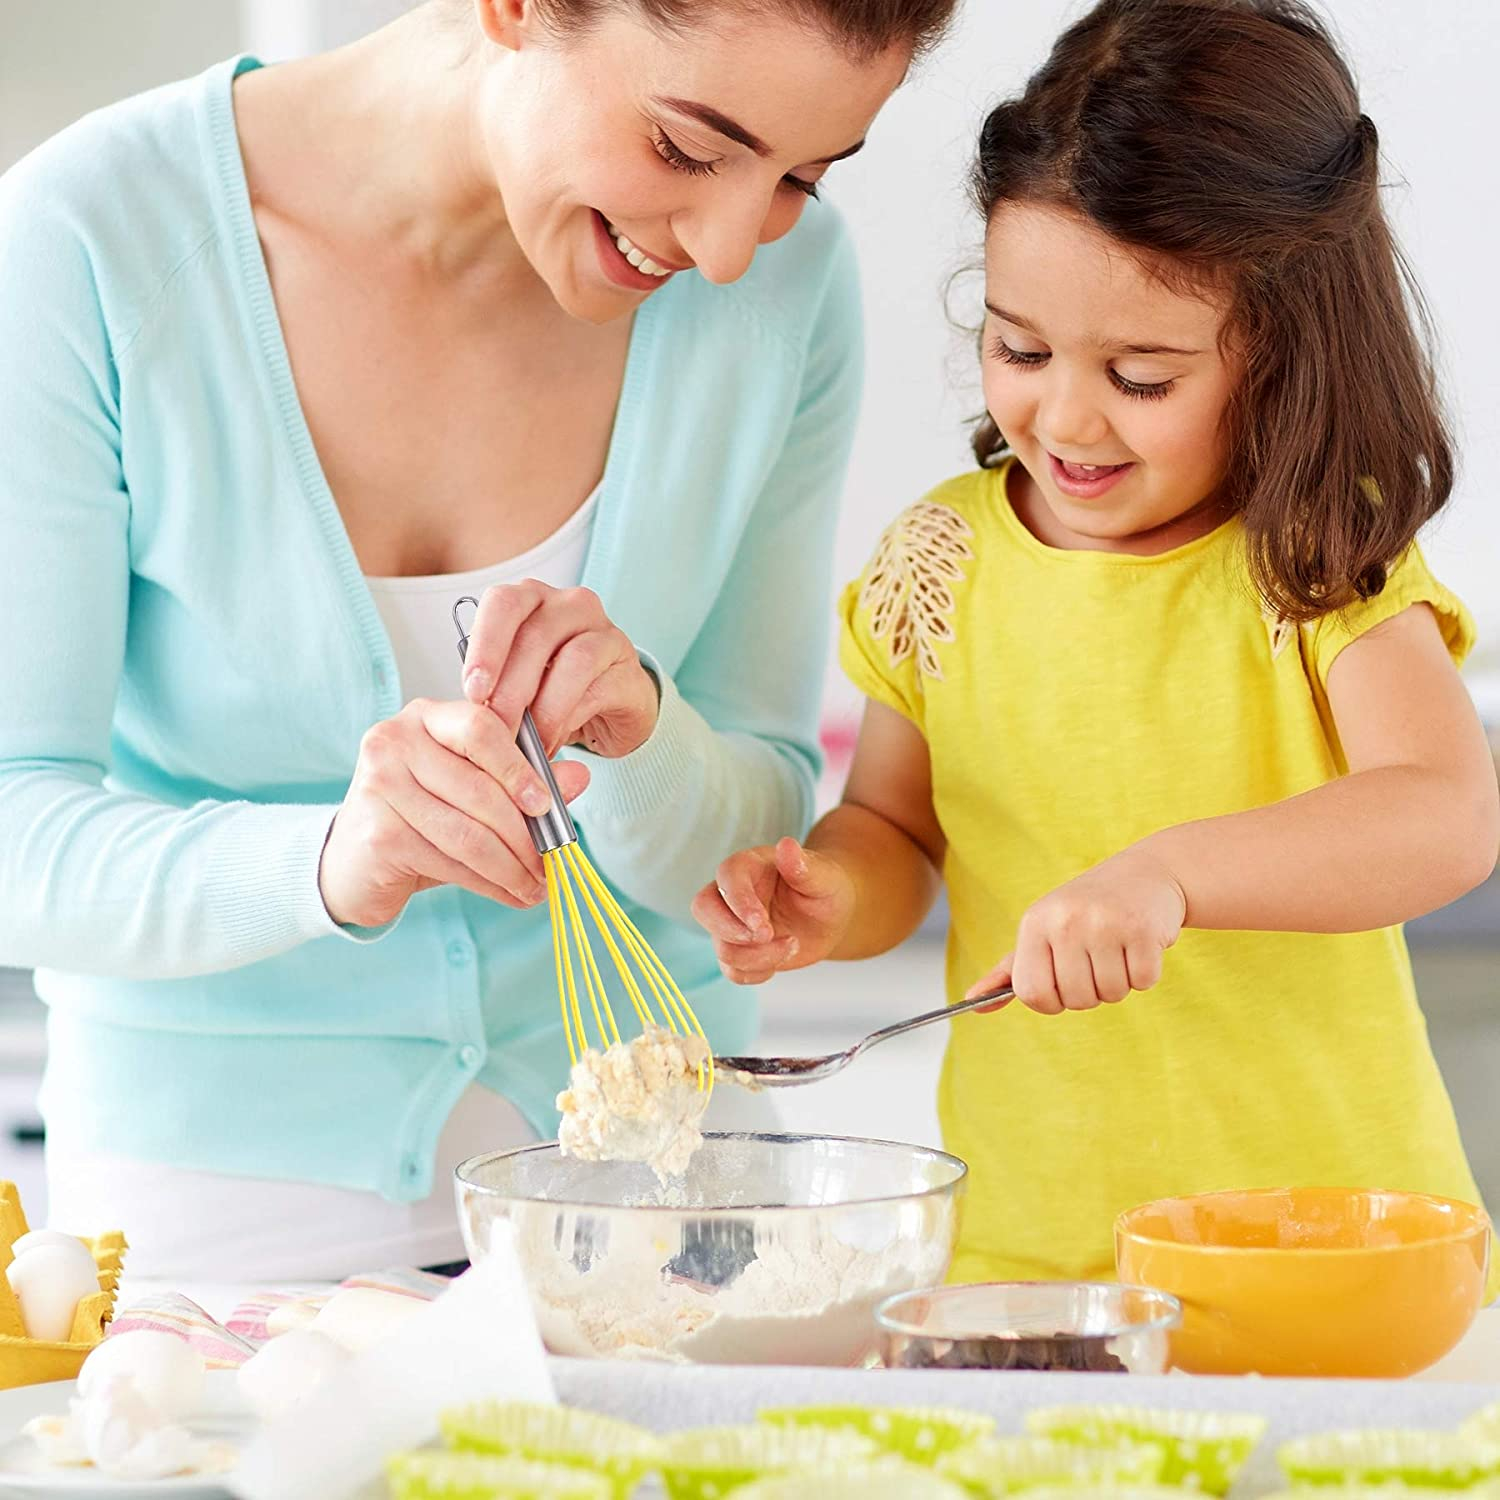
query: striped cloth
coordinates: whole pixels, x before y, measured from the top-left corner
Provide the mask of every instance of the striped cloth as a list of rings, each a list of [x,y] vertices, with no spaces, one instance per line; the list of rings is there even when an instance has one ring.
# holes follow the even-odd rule
[[[153,1293],[141,1295],[113,1318],[107,1336],[142,1330],[164,1331],[183,1338],[202,1355],[209,1369],[235,1369],[246,1361],[272,1336],[268,1324],[274,1311],[291,1303],[302,1303],[313,1313],[332,1297],[332,1291],[301,1297],[294,1293],[269,1291],[255,1294],[239,1304],[223,1324],[196,1303],[181,1293]],[[336,1290],[359,1288],[378,1290],[430,1301],[450,1284],[448,1278],[409,1268],[396,1268],[347,1278]]]

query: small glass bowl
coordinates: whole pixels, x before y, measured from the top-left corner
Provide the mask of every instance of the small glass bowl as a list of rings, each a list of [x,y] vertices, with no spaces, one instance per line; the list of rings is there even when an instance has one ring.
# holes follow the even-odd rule
[[[875,1310],[885,1367],[1158,1374],[1168,1368],[1170,1332],[1181,1322],[1183,1308],[1176,1297],[1155,1289],[1110,1283],[1072,1282],[996,1282],[931,1288],[891,1296]]]

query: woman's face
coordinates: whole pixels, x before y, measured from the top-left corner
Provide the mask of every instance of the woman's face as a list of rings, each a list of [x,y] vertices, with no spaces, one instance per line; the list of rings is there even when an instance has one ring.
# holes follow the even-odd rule
[[[487,42],[480,122],[484,163],[502,193],[508,223],[524,255],[567,313],[598,324],[632,311],[674,272],[694,267],[712,283],[730,283],[746,272],[756,249],[790,231],[831,163],[858,150],[876,113],[903,78],[911,57],[904,47],[860,61],[811,28],[777,15],[739,14],[733,5],[705,6],[706,19],[681,35],[655,31],[629,3],[607,8],[593,26],[575,35],[559,36],[543,25],[532,0],[480,0]]]
[[[1216,497],[1228,463],[1224,416],[1241,370],[1222,348],[1225,314],[1212,300],[1173,289],[1149,274],[1131,252],[1073,213],[1044,205],[1020,203],[997,209],[987,233],[984,385],[987,407],[1030,478],[1028,523],[1050,545],[1152,550],[1177,544],[1217,523]]]

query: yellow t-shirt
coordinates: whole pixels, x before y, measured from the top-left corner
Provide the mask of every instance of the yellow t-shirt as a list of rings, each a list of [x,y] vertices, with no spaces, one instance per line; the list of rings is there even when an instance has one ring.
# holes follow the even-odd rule
[[[901,515],[841,604],[843,665],[857,687],[915,722],[930,746],[935,811],[948,840],[944,875],[951,907],[946,986],[953,1000],[1011,949],[1020,917],[1035,899],[1162,827],[1270,804],[1332,780],[1346,770],[1325,693],[1330,665],[1345,644],[1419,600],[1431,603],[1455,660],[1470,648],[1473,622],[1412,547],[1379,596],[1300,628],[1268,621],[1250,584],[1236,522],[1161,556],[1050,549],[1024,528],[1007,499],[1007,466],[956,478]],[[1125,1208],[1160,1196],[1234,1188],[1328,1185],[1416,1190],[1479,1201],[1426,1033],[1400,928],[1344,935],[1187,930],[1167,956],[1160,985],[1119,1005],[1046,1018],[1021,1007],[954,1021],[938,1098],[946,1144],[973,1169],[953,1276],[958,1280],[1112,1277],[1112,1220]]]

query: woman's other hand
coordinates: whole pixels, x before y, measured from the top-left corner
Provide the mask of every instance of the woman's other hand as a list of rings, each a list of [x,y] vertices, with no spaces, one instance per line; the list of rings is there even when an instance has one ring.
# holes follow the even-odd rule
[[[325,843],[319,873],[320,890],[329,916],[340,925],[378,926],[398,916],[413,893],[444,884],[457,885],[508,906],[528,909],[546,898],[544,870],[522,816],[543,814],[551,805],[550,793],[515,744],[515,731],[487,707],[468,702],[417,700],[364,734],[352,781]],[[577,763],[560,762],[553,769],[565,802],[574,800],[588,784],[588,771]]]
[[[1133,991],[1150,990],[1160,979],[1164,954],[1179,938],[1187,911],[1182,886],[1163,863],[1139,848],[1128,849],[1067,883],[1032,905],[1021,919],[1015,950],[968,991],[970,997],[1009,983],[1025,1006],[1045,1015],[1121,1002]]]
[[[463,690],[470,703],[488,705],[514,736],[528,707],[550,757],[565,745],[579,745],[604,758],[618,758],[633,752],[649,738],[657,723],[660,695],[656,682],[641,664],[632,641],[610,621],[597,595],[584,588],[557,589],[534,580],[491,588],[483,596],[468,642]]]
[[[809,966],[828,956],[837,946],[851,921],[855,892],[850,878],[836,860],[804,848],[789,837],[774,845],[738,852],[720,865],[715,882],[706,885],[693,902],[693,916],[710,933],[724,975],[737,984],[759,984],[781,971]]]

